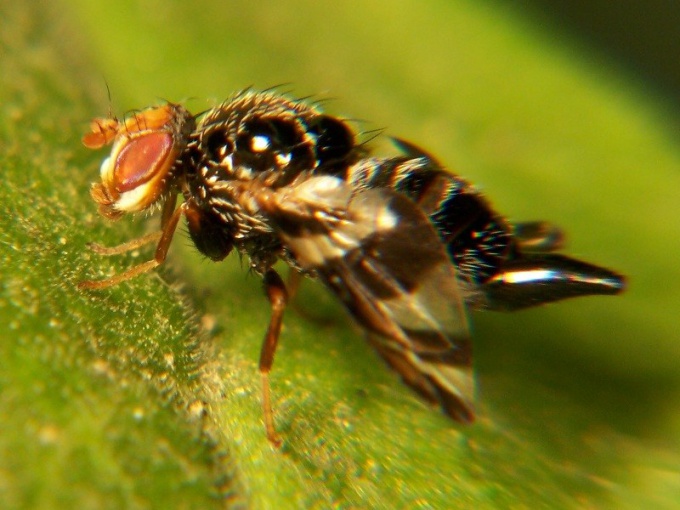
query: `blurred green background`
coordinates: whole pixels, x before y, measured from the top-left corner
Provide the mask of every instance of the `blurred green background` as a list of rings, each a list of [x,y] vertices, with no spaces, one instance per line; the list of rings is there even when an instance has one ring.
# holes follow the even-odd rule
[[[507,2],[531,15],[533,22],[543,24],[548,30],[560,30],[571,35],[573,41],[580,40],[585,52],[593,51],[607,55],[608,65],[617,64],[631,78],[640,80],[641,85],[655,88],[662,94],[673,101],[676,107],[680,104],[680,64],[676,58],[680,51],[680,10],[675,0],[621,0],[614,4],[606,0],[523,0],[519,2]]]
[[[680,157],[676,100],[657,74],[618,65],[628,55],[611,56],[538,7],[491,1],[261,2],[199,0],[189,3],[152,0],[104,2],[37,0],[25,3],[0,1],[0,268],[0,501],[2,508],[680,508],[680,340],[678,332],[680,225]],[[98,216],[87,192],[104,154],[85,150],[78,141],[92,117],[124,112],[166,100],[184,101],[193,112],[205,109],[242,88],[279,85],[296,96],[316,95],[331,113],[353,118],[361,130],[379,129],[421,145],[486,192],[499,211],[516,220],[546,219],[562,226],[569,235],[568,253],[627,273],[631,288],[621,297],[583,299],[515,314],[476,314],[472,317],[479,390],[479,420],[461,428],[419,402],[377,359],[331,297],[315,284],[305,284],[296,310],[289,311],[272,378],[277,424],[286,441],[282,452],[272,451],[262,431],[257,356],[269,311],[258,282],[234,259],[218,265],[200,258],[183,234],[173,244],[170,264],[159,273],[103,292],[79,293],[73,286],[82,279],[112,274],[150,255],[148,251],[105,260],[85,250],[86,242],[121,243],[157,225],[141,216],[111,225]],[[376,151],[389,153],[389,143],[375,141]]]

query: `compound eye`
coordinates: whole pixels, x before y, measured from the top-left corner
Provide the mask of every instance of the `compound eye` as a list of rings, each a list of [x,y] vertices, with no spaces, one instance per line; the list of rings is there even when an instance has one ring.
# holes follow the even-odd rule
[[[130,140],[119,153],[115,163],[114,180],[116,190],[121,193],[135,189],[161,174],[165,174],[168,169],[168,161],[173,149],[173,139],[171,134],[163,132],[153,132]]]
[[[345,122],[327,115],[319,115],[310,123],[309,130],[317,137],[316,144],[316,156],[320,165],[328,163],[336,162],[345,158],[353,149],[355,145],[354,140],[354,135]]]

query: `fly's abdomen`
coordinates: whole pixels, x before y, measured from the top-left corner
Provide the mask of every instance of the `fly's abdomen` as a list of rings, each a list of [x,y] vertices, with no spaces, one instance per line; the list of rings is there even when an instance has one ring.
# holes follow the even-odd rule
[[[348,178],[355,189],[388,187],[410,198],[427,214],[461,276],[470,283],[481,284],[496,274],[512,253],[512,228],[491,209],[484,197],[463,179],[440,168],[432,159],[422,156],[417,158],[400,157],[396,158],[376,158],[364,159],[349,169]]]

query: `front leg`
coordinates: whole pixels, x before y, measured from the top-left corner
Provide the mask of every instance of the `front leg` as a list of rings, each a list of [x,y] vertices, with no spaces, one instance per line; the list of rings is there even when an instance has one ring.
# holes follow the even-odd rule
[[[139,247],[156,240],[158,241],[153,259],[140,264],[112,277],[101,280],[87,280],[81,282],[76,286],[80,289],[99,289],[113,286],[150,271],[164,262],[180,218],[186,211],[186,202],[174,210],[166,204],[163,211],[162,230],[116,247],[108,248],[97,245],[91,246],[95,252],[105,255],[111,255],[123,253]],[[173,208],[176,201],[171,199],[170,203]]]
[[[271,306],[271,317],[261,350],[259,363],[262,385],[262,401],[264,420],[267,438],[275,447],[280,447],[282,442],[275,430],[271,400],[271,394],[269,380],[269,373],[273,364],[274,357],[280,334],[284,312],[288,301],[288,295],[285,284],[278,273],[270,268],[264,275],[263,281],[266,294]]]

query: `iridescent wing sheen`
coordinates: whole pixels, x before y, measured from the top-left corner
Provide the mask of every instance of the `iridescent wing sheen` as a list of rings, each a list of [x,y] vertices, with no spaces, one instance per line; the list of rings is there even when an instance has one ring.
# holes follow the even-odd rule
[[[409,199],[387,188],[367,189],[355,191],[345,182],[334,176],[311,177],[303,183],[283,188],[261,200],[261,206],[276,227],[285,245],[301,268],[316,275],[337,295],[357,321],[367,330],[370,342],[403,380],[430,402],[439,403],[444,411],[454,419],[466,422],[473,420],[474,381],[471,365],[471,348],[463,299],[455,269],[428,217]]]

